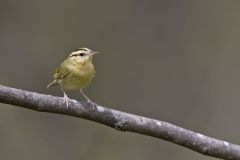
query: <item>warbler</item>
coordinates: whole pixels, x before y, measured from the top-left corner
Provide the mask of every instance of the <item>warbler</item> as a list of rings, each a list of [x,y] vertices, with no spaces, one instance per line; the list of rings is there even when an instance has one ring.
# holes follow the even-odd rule
[[[92,64],[93,57],[97,52],[87,48],[78,48],[71,53],[65,61],[60,64],[60,65],[55,71],[53,75],[54,80],[47,86],[47,88],[55,86],[59,86],[62,92],[63,92],[63,96],[64,104],[65,102],[68,109],[69,100],[70,101],[74,101],[70,99],[69,99],[65,91],[66,90],[80,90],[80,91],[82,95],[86,100],[89,103],[94,107],[96,105],[83,91],[84,88],[88,86],[94,77],[95,75],[95,71],[93,63]]]

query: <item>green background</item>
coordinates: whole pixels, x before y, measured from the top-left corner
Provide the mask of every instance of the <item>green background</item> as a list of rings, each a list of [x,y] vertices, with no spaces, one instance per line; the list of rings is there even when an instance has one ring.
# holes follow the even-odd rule
[[[165,121],[213,137],[240,144],[239,132],[240,110],[240,69],[240,52],[240,1],[236,0],[113,0],[43,0],[39,1],[31,0],[0,0],[0,84],[46,94],[62,96],[61,92],[58,88],[46,90],[46,86],[52,79],[52,74],[54,70],[69,54],[74,49],[80,47],[87,47],[100,52],[95,58],[96,76],[91,85],[86,89],[86,93],[98,104],[119,110]],[[174,144],[146,136],[125,132],[119,132],[105,126],[78,118],[46,113],[41,113],[8,105],[0,104],[0,159],[7,160],[33,160],[94,160],[121,160],[125,159],[138,160],[152,159],[150,160],[167,159],[190,160],[194,159],[209,160],[216,159],[204,156]],[[68,93],[70,97],[81,100],[82,98],[78,91]]]

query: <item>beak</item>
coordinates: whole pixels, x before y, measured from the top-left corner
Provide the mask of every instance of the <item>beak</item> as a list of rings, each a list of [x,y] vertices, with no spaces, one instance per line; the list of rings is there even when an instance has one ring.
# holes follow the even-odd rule
[[[100,52],[93,51],[91,52],[90,53],[91,57],[92,56]]]

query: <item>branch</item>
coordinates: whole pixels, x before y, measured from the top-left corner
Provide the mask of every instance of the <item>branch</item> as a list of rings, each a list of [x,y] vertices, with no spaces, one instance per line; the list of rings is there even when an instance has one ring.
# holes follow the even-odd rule
[[[0,85],[0,103],[2,103],[14,105],[37,111],[54,113],[72,116],[82,118],[100,123],[122,131],[128,131],[158,138],[177,144],[195,151],[206,155],[224,159],[234,160],[238,159],[240,160],[240,146],[206,136],[171,124],[166,122],[161,121],[127,113],[115,110],[100,106],[98,106],[94,109],[93,107],[79,101],[76,101],[76,103],[70,103],[68,107],[64,104],[62,98],[49,95],[45,95],[13,88],[8,87]]]

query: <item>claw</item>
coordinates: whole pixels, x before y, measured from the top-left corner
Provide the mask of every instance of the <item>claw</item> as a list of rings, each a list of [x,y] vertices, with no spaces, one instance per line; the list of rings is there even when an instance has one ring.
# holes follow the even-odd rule
[[[87,96],[83,91],[82,88],[80,91],[83,96],[86,100],[88,104],[89,104],[94,108],[92,109],[96,109],[97,105],[97,104],[90,100]]]
[[[65,102],[68,110],[69,101],[70,102],[76,103],[76,101],[71,99],[66,95],[68,94],[64,94],[63,101],[64,104]]]
[[[89,104],[94,108],[92,109],[96,109],[97,105],[97,104],[89,99],[88,98],[87,103]]]

